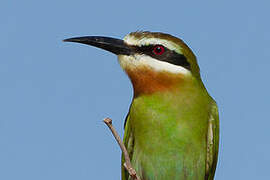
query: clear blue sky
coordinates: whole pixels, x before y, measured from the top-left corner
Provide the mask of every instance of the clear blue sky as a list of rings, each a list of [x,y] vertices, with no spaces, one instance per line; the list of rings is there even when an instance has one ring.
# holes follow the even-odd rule
[[[198,59],[204,83],[212,96],[216,99],[220,109],[221,137],[220,154],[216,176],[216,180],[241,179],[245,180],[262,179],[269,179],[270,145],[269,97],[270,37],[269,12],[270,2],[266,0],[256,1],[249,0],[197,1],[147,1],[143,0],[129,1],[82,0],[72,1],[39,1],[31,0],[17,1],[9,0],[0,2],[0,134],[0,180],[59,180],[120,179],[120,150],[106,126],[102,123],[102,119],[108,116],[112,118],[118,131],[123,135],[123,124],[132,96],[132,86],[118,64],[116,56],[98,49],[82,45],[60,42],[65,38],[84,35],[102,35],[122,38],[127,33],[138,30],[162,31],[180,37],[192,48]]]

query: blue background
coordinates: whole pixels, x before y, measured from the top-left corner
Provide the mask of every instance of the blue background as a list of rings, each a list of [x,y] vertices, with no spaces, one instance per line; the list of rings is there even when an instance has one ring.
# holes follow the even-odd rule
[[[123,135],[123,124],[132,96],[132,87],[127,77],[121,69],[115,56],[107,52],[83,45],[61,42],[61,40],[69,37],[86,35],[102,35],[123,38],[127,33],[138,30],[162,31],[180,37],[192,48],[198,59],[203,80],[210,93],[216,100],[219,106],[221,126],[221,140],[219,161],[216,176],[217,180],[238,179],[269,179],[270,146],[269,141],[269,82],[270,48],[269,1],[228,0],[218,1],[211,0],[201,1],[107,1],[103,0],[95,1],[84,0],[70,1],[39,1],[33,0],[15,1],[9,0],[0,2],[0,180],[57,180],[120,179],[120,150],[110,132],[102,121],[103,117],[111,117],[119,133]]]

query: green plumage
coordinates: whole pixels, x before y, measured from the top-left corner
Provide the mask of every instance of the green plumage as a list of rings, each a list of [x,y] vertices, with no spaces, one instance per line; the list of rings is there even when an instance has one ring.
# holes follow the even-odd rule
[[[214,101],[208,94],[206,90],[196,78],[193,78],[189,81],[187,81],[173,91],[157,92],[150,95],[143,95],[134,98],[126,121],[124,141],[129,153],[133,166],[142,180],[213,180],[217,160],[218,144],[218,114],[216,105]],[[128,180],[129,176],[122,165],[122,180]]]

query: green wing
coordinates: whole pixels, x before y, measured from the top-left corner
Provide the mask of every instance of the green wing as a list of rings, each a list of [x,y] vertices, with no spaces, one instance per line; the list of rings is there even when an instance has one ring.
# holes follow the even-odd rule
[[[132,133],[130,124],[129,120],[130,118],[129,114],[128,114],[125,121],[125,125],[124,140],[123,139],[124,143],[124,144],[128,152],[130,159],[131,161],[132,159],[133,153],[134,139]],[[121,164],[122,176],[122,180],[127,180],[129,179],[129,175],[125,168],[123,164],[125,163],[125,159],[123,153],[122,154],[122,160]]]
[[[219,140],[219,122],[218,109],[216,104],[215,101],[212,105],[211,110],[211,112],[208,125],[207,147],[206,169],[206,175],[205,180],[213,180],[214,178],[217,162],[218,158]]]

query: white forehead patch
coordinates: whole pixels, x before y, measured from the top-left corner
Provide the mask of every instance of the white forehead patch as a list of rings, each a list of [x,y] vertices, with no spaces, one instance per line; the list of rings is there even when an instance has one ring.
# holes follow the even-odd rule
[[[150,38],[144,37],[140,39],[136,39],[135,37],[131,35],[128,35],[124,37],[123,41],[129,45],[140,46],[148,45],[159,44],[160,44],[167,48],[176,52],[182,54],[181,47],[173,42],[165,39],[155,38]]]
[[[119,55],[118,58],[120,64],[123,69],[138,69],[138,71],[140,67],[149,67],[153,69],[154,71],[163,72],[161,71],[168,72],[175,74],[180,74],[188,76],[191,75],[191,72],[183,67],[168,63],[169,62],[160,61],[153,58],[149,56],[142,54],[135,54],[133,55],[128,56],[126,55]]]

